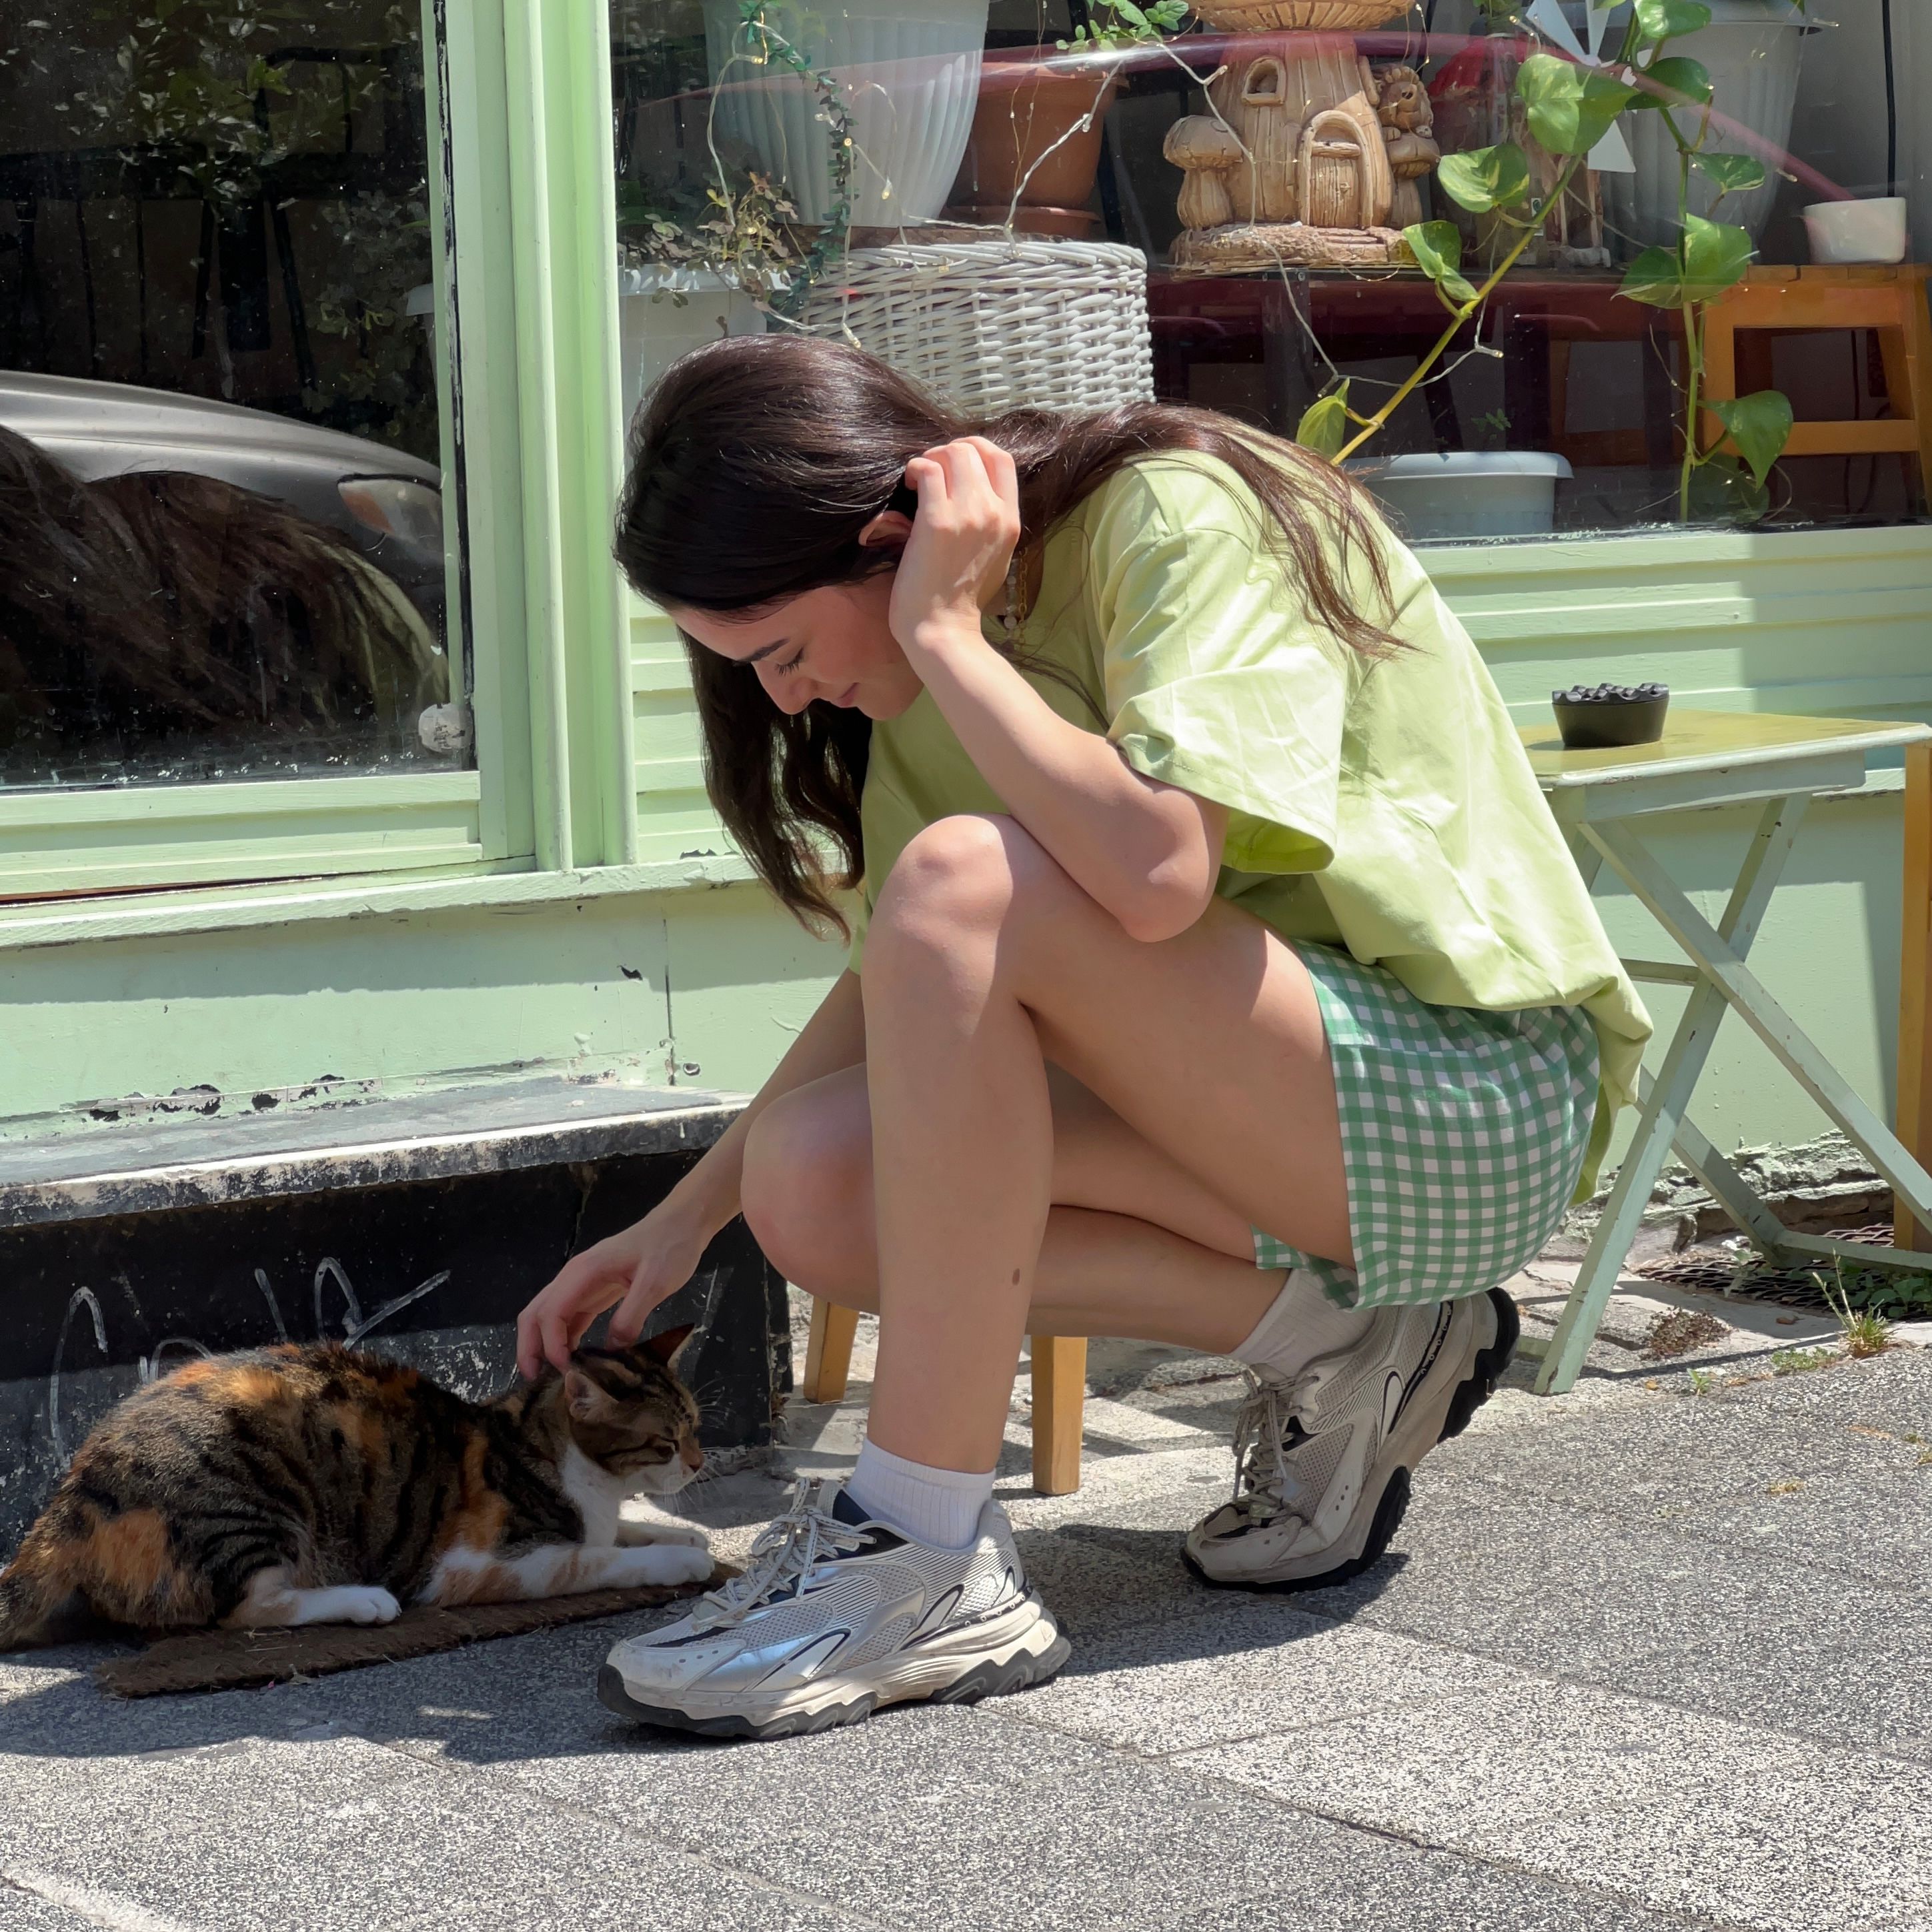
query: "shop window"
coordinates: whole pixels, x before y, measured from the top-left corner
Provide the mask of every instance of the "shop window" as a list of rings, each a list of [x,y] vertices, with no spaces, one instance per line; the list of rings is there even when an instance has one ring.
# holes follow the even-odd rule
[[[1642,9],[1559,0],[1204,0],[1196,8],[1061,0],[610,0],[626,406],[680,352],[718,334],[808,328],[852,337],[976,414],[1024,402],[1074,407],[1143,394],[1213,406],[1353,464],[1418,542],[1904,523],[1924,517],[1932,405],[1924,286],[1932,207],[1907,109],[1932,82],[1932,30],[1916,7],[1805,8],[1792,0],[1703,0]]]
[[[22,0],[0,21],[0,788],[233,781],[458,769],[468,762],[453,713],[452,645],[436,374],[422,8],[413,0],[179,0],[166,6],[95,0]]]

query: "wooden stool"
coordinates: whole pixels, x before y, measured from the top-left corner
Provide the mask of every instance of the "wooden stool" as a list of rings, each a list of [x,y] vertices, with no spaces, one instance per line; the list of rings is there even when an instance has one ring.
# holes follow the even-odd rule
[[[1891,418],[1884,420],[1797,422],[1784,452],[1787,456],[1902,453],[1918,456],[1922,486],[1932,491],[1932,324],[1924,294],[1928,265],[1908,264],[1895,266],[1756,267],[1712,306],[1706,331],[1706,394],[1712,400],[1729,400],[1773,386],[1768,335],[1780,332],[1872,329],[1878,334]],[[1724,440],[1723,427],[1714,416],[1706,416],[1700,430],[1708,448]]]
[[[1081,1444],[1087,1349],[1085,1338],[1031,1336],[1034,1488],[1046,1496],[1072,1493],[1079,1487]],[[802,1388],[804,1400],[814,1402],[839,1401],[845,1396],[858,1312],[814,1297]]]
[[[1920,745],[1906,748],[1904,869],[1897,1130],[1899,1138],[1922,1166],[1932,1166],[1932,746]],[[1932,1226],[1917,1228],[1907,1204],[1894,1196],[1894,1244],[1906,1251],[1932,1247]]]

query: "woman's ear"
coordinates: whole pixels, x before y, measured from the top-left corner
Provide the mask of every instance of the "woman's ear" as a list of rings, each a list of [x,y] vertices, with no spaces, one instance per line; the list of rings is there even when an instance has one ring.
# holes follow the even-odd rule
[[[888,547],[895,550],[902,549],[910,536],[913,526],[912,519],[902,512],[890,509],[880,512],[864,526],[859,535],[858,542],[862,548]]]

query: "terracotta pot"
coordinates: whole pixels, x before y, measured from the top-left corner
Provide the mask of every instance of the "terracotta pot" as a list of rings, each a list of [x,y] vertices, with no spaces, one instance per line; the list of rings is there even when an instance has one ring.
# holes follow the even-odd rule
[[[1018,216],[1030,208],[1070,215],[1083,208],[1094,190],[1106,113],[1118,88],[1118,74],[1107,63],[1090,59],[1003,61],[988,55],[982,67],[980,95],[965,155],[950,201],[955,208],[970,209],[979,220],[1004,220],[1009,208],[1016,209],[1016,226],[1026,226]],[[1090,122],[1082,131],[1069,132],[1088,116]]]

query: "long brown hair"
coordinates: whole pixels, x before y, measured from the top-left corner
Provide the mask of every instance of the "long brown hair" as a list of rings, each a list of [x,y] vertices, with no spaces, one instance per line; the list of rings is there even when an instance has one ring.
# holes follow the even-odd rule
[[[986,420],[956,416],[874,357],[830,340],[777,335],[724,339],[686,355],[658,382],[633,427],[614,553],[632,586],[658,603],[718,613],[753,612],[812,590],[894,568],[896,554],[860,543],[860,532],[884,509],[916,509],[903,476],[907,462],[934,446],[970,434],[984,435],[1012,454],[1019,476],[1023,565],[1078,502],[1136,458],[1173,452],[1217,458],[1234,471],[1267,514],[1262,536],[1280,553],[1312,614],[1348,649],[1374,656],[1396,641],[1352,602],[1344,578],[1351,553],[1364,555],[1384,608],[1388,590],[1379,544],[1357,488],[1319,458],[1204,410],[1136,400],[1084,415],[1022,408]],[[780,712],[752,674],[686,638],[704,736],[707,790],[729,833],[779,899],[804,922],[846,927],[832,895],[855,886],[864,868],[859,813],[872,726],[861,712],[814,702],[794,716]]]

